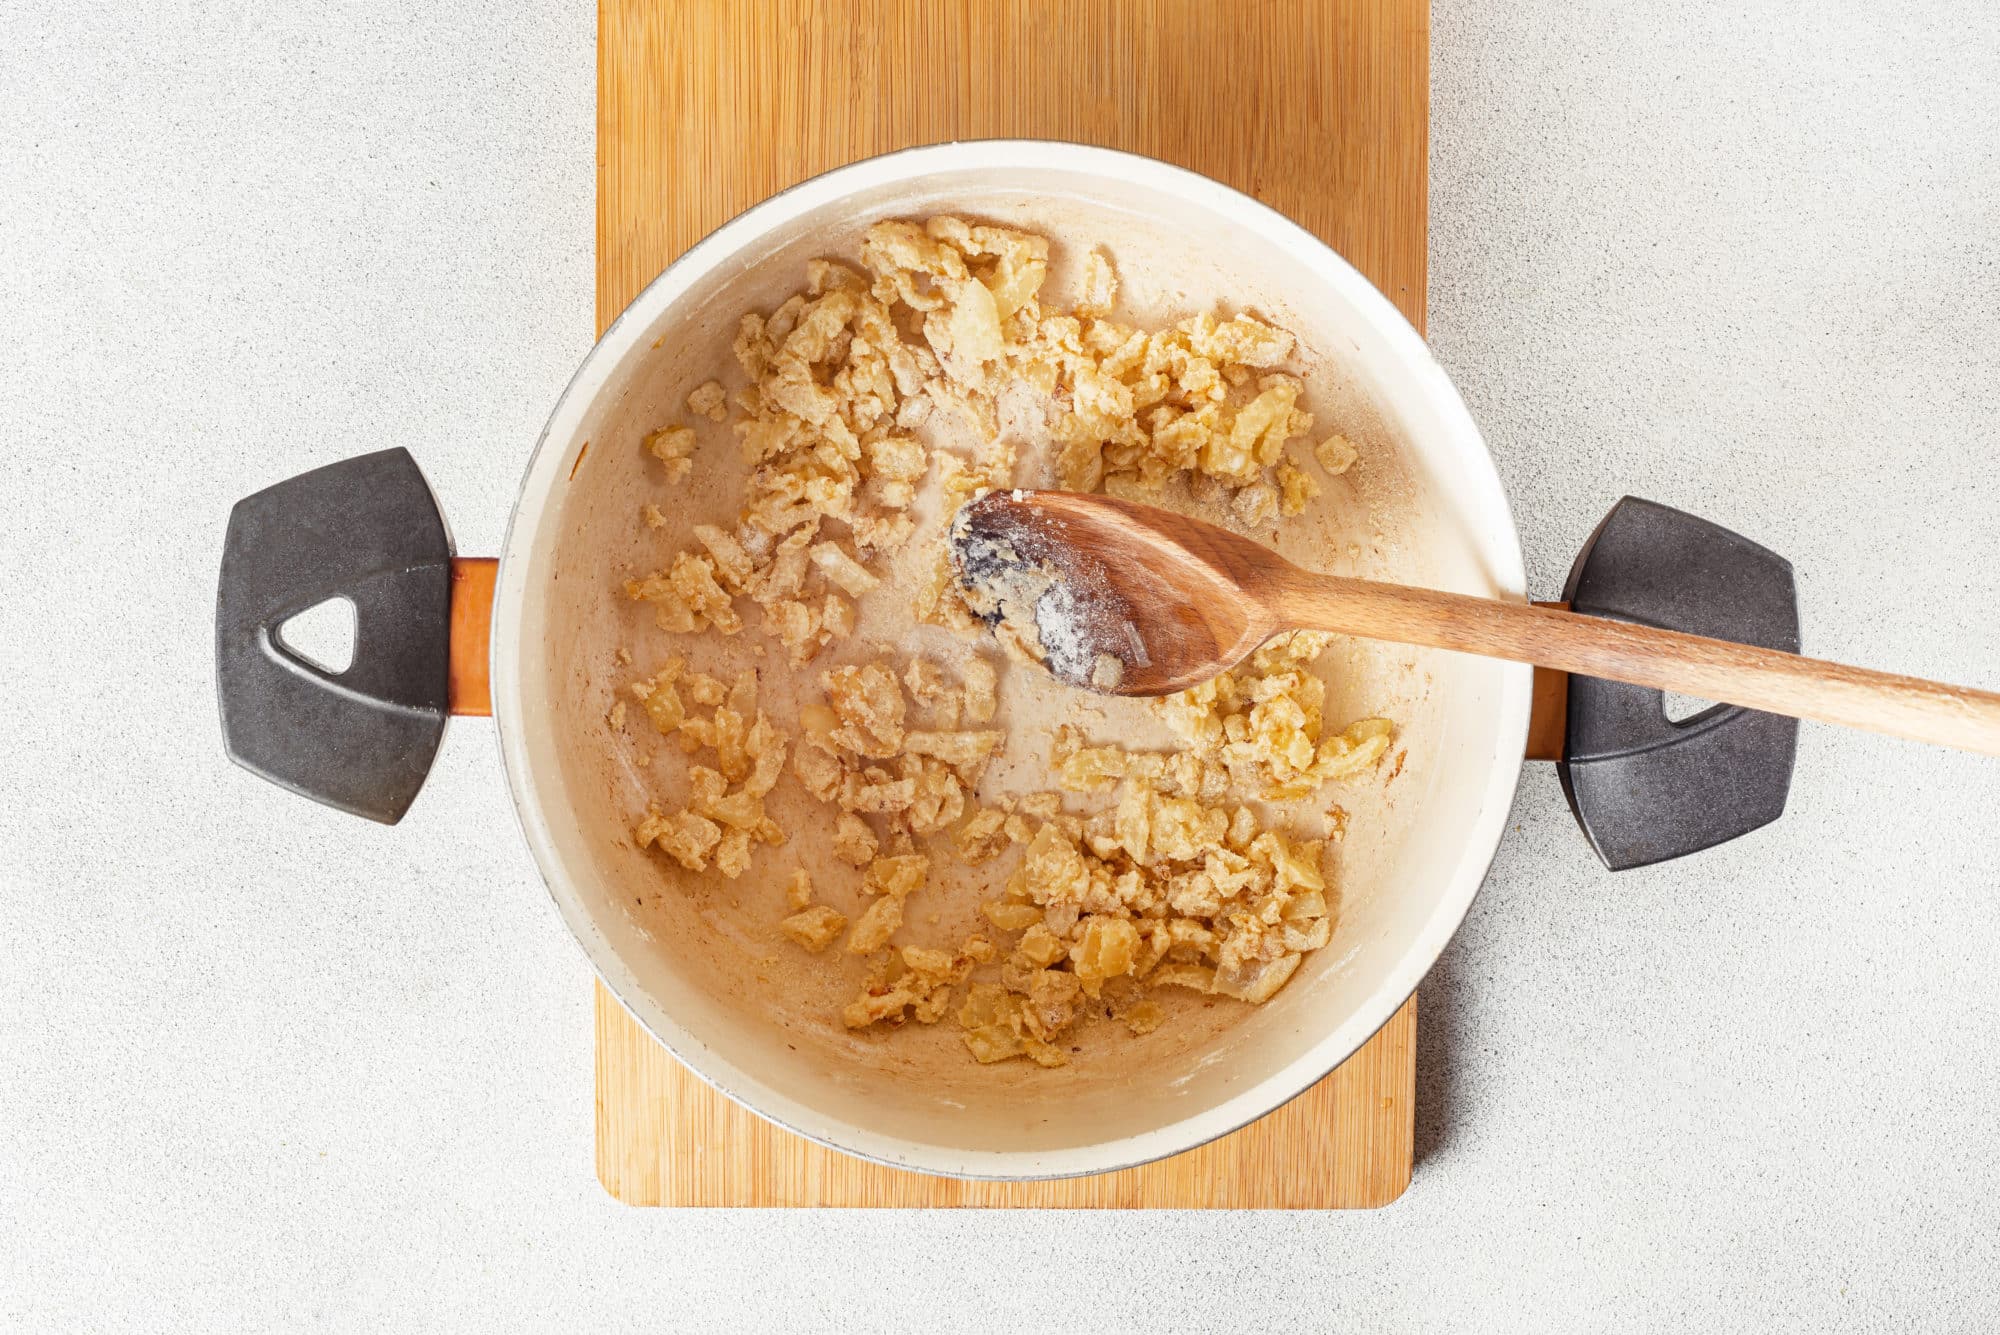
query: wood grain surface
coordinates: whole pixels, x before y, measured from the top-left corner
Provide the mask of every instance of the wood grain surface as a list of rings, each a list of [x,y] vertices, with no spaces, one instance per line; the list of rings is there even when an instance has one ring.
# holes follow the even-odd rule
[[[987,136],[1072,139],[1144,153],[1211,175],[1285,212],[1342,251],[1422,328],[1425,316],[1428,0],[839,0],[600,0],[597,314],[600,330],[679,253],[729,217],[803,178],[865,156],[917,144]],[[888,1169],[816,1146],[738,1108],[684,1070],[599,986],[597,996],[597,1137],[599,1178],[626,1203],[701,1206],[964,1206],[1323,1208],[1382,1206],[1407,1188],[1412,1160],[1416,998],[1344,1066],[1284,1108],[1213,1144],[1153,1165],[1092,1178],[1021,1184],[963,1182]]]

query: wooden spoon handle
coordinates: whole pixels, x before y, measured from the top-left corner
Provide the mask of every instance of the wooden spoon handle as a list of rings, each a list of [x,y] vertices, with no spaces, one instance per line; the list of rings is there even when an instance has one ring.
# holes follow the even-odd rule
[[[1271,605],[1290,625],[1495,657],[1676,692],[1784,715],[1826,722],[1991,755],[2000,755],[2000,694],[1818,660],[1784,652],[1541,607],[1299,571],[1282,578]]]

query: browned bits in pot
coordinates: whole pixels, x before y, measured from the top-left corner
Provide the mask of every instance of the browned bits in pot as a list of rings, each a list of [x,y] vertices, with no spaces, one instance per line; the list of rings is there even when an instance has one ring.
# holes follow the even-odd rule
[[[1045,648],[1016,632],[992,635],[968,607],[945,560],[939,516],[1034,467],[1064,486],[1160,502],[1175,487],[1257,532],[1306,511],[1356,454],[1338,433],[1314,444],[1291,334],[1250,314],[1198,314],[1150,329],[1117,320],[1118,273],[1101,250],[1081,255],[1069,309],[1050,300],[1048,239],[954,217],[879,222],[864,235],[857,266],[820,258],[806,265],[805,286],[768,311],[742,315],[732,345],[741,381],[706,380],[684,396],[688,421],[730,424],[745,486],[733,513],[689,527],[684,545],[623,585],[677,650],[628,691],[677,766],[686,799],[649,808],[632,835],[690,871],[744,879],[765,848],[786,842],[764,800],[787,775],[826,810],[809,850],[861,871],[861,902],[849,913],[819,900],[804,869],[785,883],[779,933],[861,983],[839,1018],[851,1030],[956,1019],[973,1059],[1064,1065],[1084,1024],[1114,1022],[1135,1037],[1166,1021],[1174,989],[1261,1003],[1333,934],[1336,898],[1322,867],[1323,841],[1297,833],[1302,821],[1326,822],[1301,800],[1377,764],[1395,733],[1382,718],[1328,725],[1317,661],[1327,637],[1284,636],[1231,673],[1157,705],[1182,746],[1153,752],[1065,725],[1048,738],[1046,792],[993,785],[1015,736],[1000,710],[1004,678]],[[897,567],[920,561],[905,617],[961,635],[966,649],[941,662],[907,645],[848,645],[845,662],[805,675],[821,654],[861,633]],[[739,645],[793,669],[799,733],[785,738],[759,706],[756,675],[694,672],[687,650],[696,639]],[[641,508],[647,527],[666,531],[698,459],[696,429],[671,422],[643,437],[667,490]],[[955,943],[910,940],[948,894],[980,907],[974,930]],[[1020,428],[1019,395],[1039,405],[1038,428]]]

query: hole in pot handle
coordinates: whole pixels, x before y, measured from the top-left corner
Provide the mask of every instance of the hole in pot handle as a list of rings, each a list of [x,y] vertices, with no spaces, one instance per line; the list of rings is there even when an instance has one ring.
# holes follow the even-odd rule
[[[447,713],[490,714],[486,655],[495,562],[454,559],[448,529],[424,477],[409,453],[399,447],[345,460],[284,481],[237,502],[230,516],[218,583],[216,630],[217,687],[225,750],[234,762],[283,787],[330,806],[385,823],[396,823],[416,798],[440,744]],[[353,660],[337,675],[283,648],[276,631],[291,617],[330,598],[346,598],[355,608]]]

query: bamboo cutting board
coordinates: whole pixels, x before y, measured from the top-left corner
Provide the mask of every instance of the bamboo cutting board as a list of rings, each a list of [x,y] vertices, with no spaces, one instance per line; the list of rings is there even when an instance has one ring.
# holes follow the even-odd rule
[[[1068,138],[1147,154],[1205,173],[1275,206],[1331,243],[1424,327],[1429,0],[742,0],[600,0],[596,318],[601,331],[672,259],[722,221],[803,178],[862,157],[926,142],[989,137]],[[964,1206],[1330,1208],[1382,1206],[1400,1195],[1411,1178],[1416,1007],[1414,998],[1353,1058],[1303,1096],[1244,1130],[1167,1161],[1099,1177],[1027,1184],[970,1183],[889,1169],[821,1148],[746,1112],[702,1084],[653,1040],[600,985],[596,1005],[597,1167],[607,1191],[628,1204],[700,1206]]]

